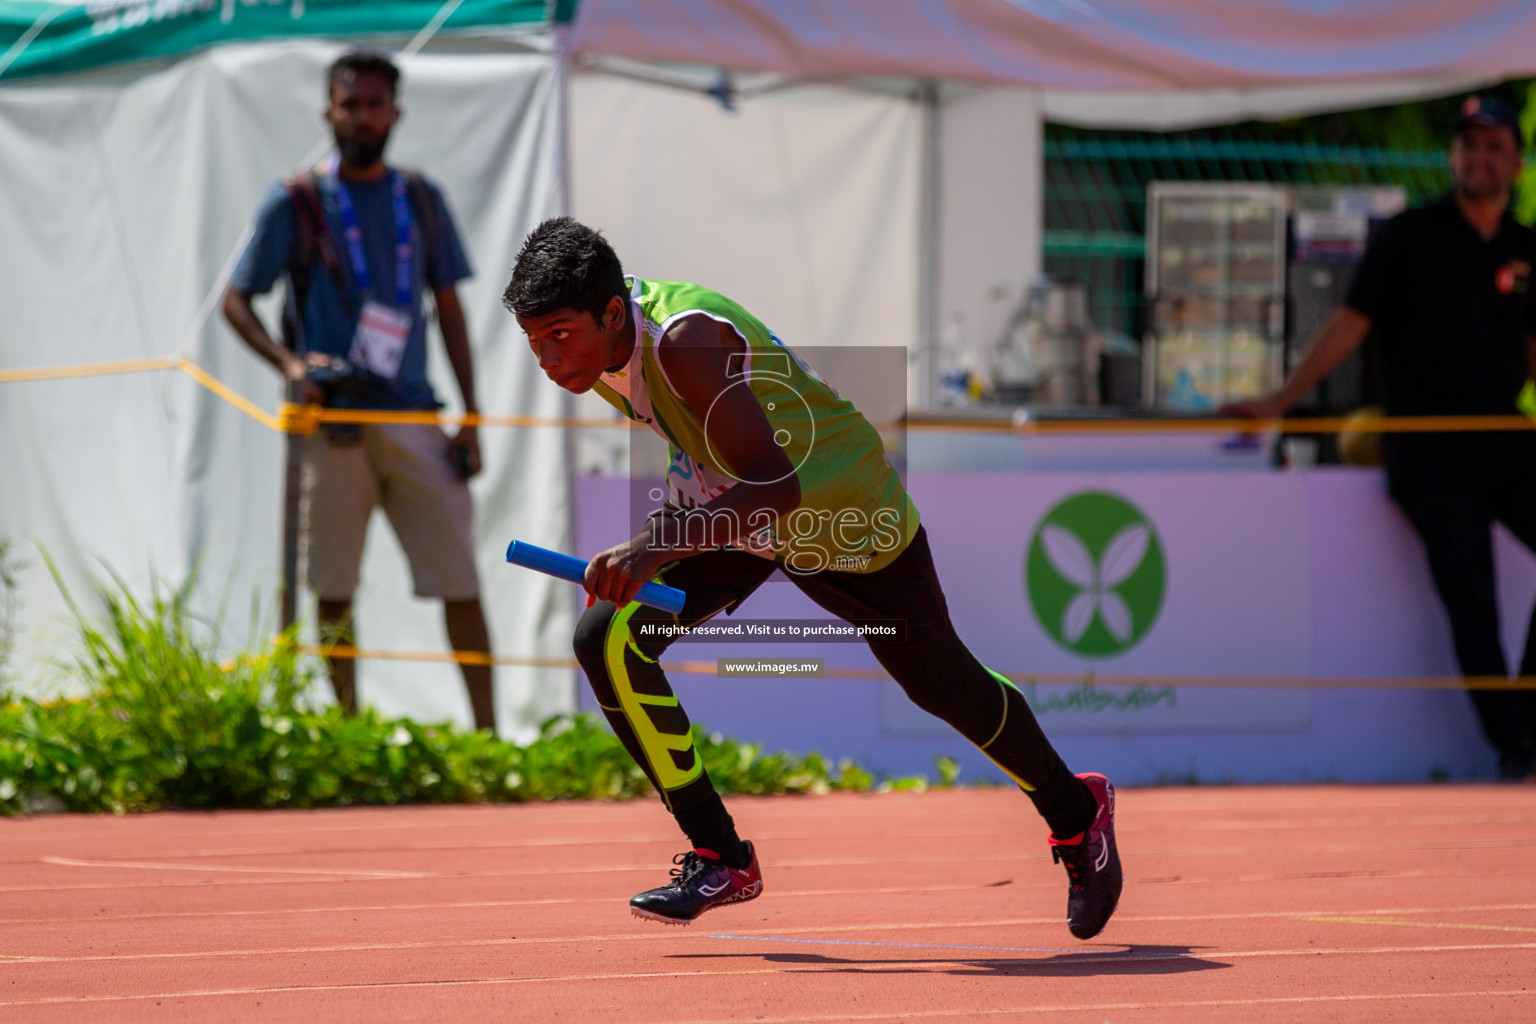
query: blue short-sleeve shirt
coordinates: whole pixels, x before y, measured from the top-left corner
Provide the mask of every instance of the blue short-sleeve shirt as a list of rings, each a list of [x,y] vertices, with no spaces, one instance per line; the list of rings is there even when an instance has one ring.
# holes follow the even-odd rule
[[[415,256],[412,262],[411,328],[398,373],[389,390],[366,403],[371,407],[394,409],[434,409],[440,407],[427,378],[424,291],[447,288],[473,274],[449,212],[439,190],[430,184],[427,190],[435,207],[435,236],[432,245],[423,247],[421,220],[412,208],[411,234]],[[332,174],[318,177],[318,190],[342,266],[343,287],[339,287],[323,264],[316,259],[310,274],[301,328],[301,348],[344,358],[349,354],[363,300],[352,280],[337,197],[337,180]],[[231,286],[247,295],[266,293],[289,268],[295,231],[295,212],[289,191],[281,182],[268,192],[257,215],[253,235],[231,278]],[[386,176],[374,182],[347,182],[363,238],[364,256],[377,301],[395,305],[395,221],[390,179]],[[288,303],[294,302],[290,287]]]

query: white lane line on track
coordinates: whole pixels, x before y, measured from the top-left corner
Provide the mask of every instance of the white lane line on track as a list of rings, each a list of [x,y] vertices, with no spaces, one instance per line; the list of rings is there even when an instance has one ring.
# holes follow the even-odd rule
[[[156,850],[150,855],[162,861],[180,859],[199,860],[232,857],[306,857],[366,854],[375,856],[421,852],[475,852],[508,850],[624,846],[678,846],[675,836],[652,839],[489,841],[448,841],[382,845],[359,845],[316,847],[252,847],[217,849]],[[1281,851],[1298,854],[1343,853],[1412,853],[1469,850],[1522,849],[1536,847],[1536,837],[1505,839],[1462,839],[1387,845],[1377,842],[1289,845],[1282,843],[1224,847],[1202,846],[1192,852],[1194,856],[1220,858]],[[1048,860],[1046,848],[1025,850],[1009,849],[990,854],[970,846],[967,857],[942,861],[946,863],[973,863],[978,859],[1002,859],[1019,862]],[[882,842],[925,841],[952,843],[956,839],[996,837],[996,832],[950,833],[939,836],[932,834],[880,834]],[[802,843],[808,845],[836,842],[867,842],[861,837],[779,836],[759,832],[751,837],[760,848],[769,841]],[[1138,858],[1175,857],[1185,862],[1192,858],[1190,847],[1160,849],[1134,848]],[[17,858],[0,863],[26,863],[28,858]],[[1120,845],[1126,847],[1123,835]]]
[[[13,925],[32,926],[90,923],[95,926],[118,921],[213,919],[325,914],[394,913],[602,904],[623,899],[618,894],[605,896],[414,903],[361,904],[198,911],[177,911],[72,917],[0,918],[0,927]],[[1515,903],[1414,907],[1366,908],[1342,912],[1338,908],[1194,914],[1118,914],[1114,919],[1118,924],[1269,920],[1306,920],[1377,923],[1377,915],[1476,913],[1510,913],[1536,911],[1536,903]],[[800,890],[775,887],[772,892],[775,899],[820,898],[830,896],[918,895],[935,892],[979,892],[997,885],[970,884]],[[1061,924],[1058,916],[1017,919],[1001,923],[1012,928]],[[879,924],[855,927],[889,927]],[[827,931],[826,925],[812,930]]]
[[[376,880],[451,878],[459,879],[541,877],[655,871],[654,862],[547,868],[521,868],[501,871],[416,873],[334,869],[302,869],[170,864],[105,860],[86,861],[47,855],[39,861],[61,866],[87,866],[95,868],[147,868],[193,872],[217,872],[258,874],[347,875]],[[1130,884],[1225,884],[1342,879],[1466,878],[1491,876],[1506,877],[1511,873],[1498,867],[1467,870],[1412,869],[1372,869],[1231,876],[1198,876],[1184,875],[1132,878]],[[788,870],[805,868],[828,869],[894,865],[946,865],[1005,864],[1014,868],[1046,861],[1043,854],[1016,854],[1009,856],[870,858],[834,858],[778,861],[773,867]],[[0,893],[138,888],[177,883],[134,883],[117,885],[95,883],[0,886]],[[221,881],[195,884],[246,884]],[[1022,882],[1027,887],[1038,883]]]
[[[206,847],[175,850],[154,849],[152,856],[162,859],[231,857],[236,856],[314,856],[359,853],[379,854],[405,852],[436,852],[591,847],[605,849],[617,846],[639,846],[662,845],[675,849],[679,844],[678,836],[659,834],[653,837],[599,837],[590,839],[546,838],[502,840],[444,840],[425,842],[331,846]],[[956,839],[1004,838],[995,829],[982,831],[947,831],[939,836],[928,830],[905,833],[881,833],[880,839],[886,842],[927,840],[948,843]],[[828,841],[867,842],[867,837],[852,836],[828,837],[823,834],[794,834],[759,831],[750,837],[761,846],[764,842],[809,844]],[[1373,845],[1360,848],[1375,850],[1380,848]],[[0,861],[18,863],[25,860]]]
[[[1079,960],[1084,957],[1097,956],[1114,958],[1116,962],[1127,959],[1136,960],[1154,958],[1186,958],[1184,953],[1136,953],[1132,951],[1099,951],[1068,948],[992,946],[903,942],[888,942],[798,937],[779,937],[759,935],[709,934],[709,939],[773,942],[799,944],[928,949],[949,949],[975,951],[1068,954]]]
[[[194,864],[195,865],[113,860],[91,860],[52,856],[40,857],[41,862],[60,866],[77,867],[236,873],[318,875],[332,877],[358,877],[400,879],[414,879],[446,877],[442,875],[430,873],[349,869],[261,867]]]
[[[211,865],[200,863],[183,864],[105,859],[90,860],[48,855],[38,858],[38,862],[56,866],[177,871],[200,874],[210,872],[244,874],[319,875],[328,878],[337,876],[387,880],[404,879],[444,879],[507,878],[605,874],[624,872],[652,873],[658,870],[658,861],[627,864],[607,863],[587,866],[535,867],[485,872],[454,871],[448,872],[412,872],[368,870]],[[892,860],[881,858],[840,858],[778,861],[774,866],[780,869],[857,867],[893,864],[941,865],[968,864],[991,861],[1018,864],[1021,857],[991,858],[915,857]],[[88,889],[144,888],[166,883],[135,883],[120,885],[92,883],[84,884],[0,886],[0,893]],[[249,884],[242,880],[231,882],[201,882],[195,884]],[[1044,854],[1034,858],[1044,863]]]
[[[829,969],[800,967],[790,973],[780,968],[713,971],[630,972],[592,975],[485,979],[461,979],[207,989],[144,993],[49,997],[0,1001],[0,1007],[77,1004],[261,995],[444,987],[512,986],[530,984],[744,976],[819,973],[842,973],[845,963]],[[852,1014],[757,1018],[763,1024],[813,1024],[817,1022],[864,1020],[887,1020],[984,1015],[1210,1007],[1315,1004],[1401,1000],[1536,996],[1536,989],[1401,993],[1370,995],[1332,995],[1126,1003],[1030,1005],[1002,1008],[965,1008],[928,1011],[903,1010],[892,1013]],[[740,1017],[720,1020],[696,1020],[679,1024],[732,1024]]]
[[[1536,824],[1536,815],[1494,811],[1478,814],[1407,814],[1372,817],[1355,814],[1327,817],[1317,814],[1272,819],[1211,817],[1209,805],[1142,807],[1138,815],[1116,825],[1122,835],[1173,833],[1179,835],[1200,831],[1287,830],[1330,831],[1345,829],[1396,827],[1456,828],[1470,830],[1498,825]],[[153,839],[226,837],[246,839],[264,836],[318,835],[376,832],[418,832],[425,826],[419,821],[383,820],[417,808],[363,808],[302,812],[303,819],[272,811],[249,812],[253,815],[285,818],[286,827],[219,830],[211,827],[221,816],[240,821],[240,812],[215,812],[190,831],[156,831]],[[484,829],[485,822],[462,820],[473,816],[510,817],[528,812],[526,805],[488,805],[472,808],[433,809],[432,817],[450,819],[432,824],[432,828]],[[18,836],[56,841],[113,838],[109,829],[125,824],[118,822],[104,829],[48,830],[48,818],[20,822]],[[842,802],[820,814],[797,810],[796,818],[810,825],[829,818],[848,825],[869,816],[885,820],[883,809]],[[600,827],[609,831],[614,825],[615,815],[540,822],[542,828]],[[942,815],[946,818],[993,820],[993,815],[976,809]],[[1155,824],[1170,814],[1192,814],[1196,819],[1181,822],[1175,827]],[[820,839],[824,832],[783,832],[784,838]],[[340,819],[354,815],[378,816],[379,820],[353,824]],[[160,812],[158,819],[171,824],[181,812]],[[335,815],[337,822],[316,823],[312,815]],[[1136,794],[1135,789],[1121,789],[1122,806]],[[655,839],[636,840],[641,842],[664,841],[668,834],[658,832]],[[145,838],[144,832],[137,830],[123,839]],[[734,797],[733,802],[777,799]],[[605,844],[607,840],[599,838],[593,844]],[[910,799],[909,794],[891,799]],[[1504,800],[1508,791],[1497,794]]]
[[[157,843],[169,838],[205,841],[223,838],[250,841],[272,836],[291,841],[296,836],[347,836],[368,833],[419,833],[424,830],[483,832],[489,823],[462,820],[474,814],[509,819],[548,809],[549,805],[503,804],[452,808],[459,813],[445,821],[382,820],[385,814],[394,819],[448,817],[443,808],[431,808],[428,814],[411,813],[428,810],[427,805],[293,812],[267,810],[251,812],[213,812],[194,830],[176,830],[175,824],[194,812],[160,811],[152,815],[164,827],[153,830],[139,828],[140,820],[110,820],[97,829],[51,830],[48,816],[10,821],[19,839],[53,842],[71,842],[107,839],[123,842],[148,839]],[[528,840],[526,845],[583,845],[606,846],[620,841],[642,843],[677,843],[676,833],[657,828],[654,811],[647,810],[630,821],[629,804],[606,804],[616,812],[609,816],[537,821],[542,830],[597,828],[602,832],[591,839]],[[814,841],[825,838],[822,822],[829,818],[852,828],[848,839],[858,838],[865,818],[888,823],[890,816],[882,809],[846,808],[825,814],[807,814],[799,810],[785,831],[770,833],[774,839]],[[967,822],[944,833],[958,835],[999,835],[994,816],[968,812],[944,815],[945,820],[979,818],[979,824]],[[218,830],[214,826],[221,817],[237,820],[243,815],[294,822],[296,827]],[[646,834],[628,840],[614,840],[608,835],[618,828]],[[350,815],[379,815],[379,820],[351,823],[340,819]],[[315,823],[310,815],[334,814],[336,823]],[[736,796],[732,802],[780,799]],[[128,835],[114,834],[132,827]],[[1021,813],[1029,813],[1027,805],[1021,805]]]
[[[1491,877],[1502,878],[1519,877],[1525,873],[1493,868],[1461,870],[1407,869],[1373,869],[1216,876],[1177,875],[1164,877],[1128,878],[1127,885],[1166,884],[1200,884],[1223,885],[1262,883],[1373,879],[1385,880],[1419,878],[1458,878]]]
[[[432,879],[513,878],[527,876],[585,875],[624,872],[653,872],[658,870],[658,862],[544,868],[534,867],[485,872],[416,872],[331,868],[333,869],[218,865],[202,863],[177,863],[73,858],[46,854],[35,861],[56,866],[120,869],[180,871],[190,873],[285,874],[310,875],[335,876],[364,877],[372,879]],[[787,869],[845,866],[857,867],[891,863],[948,865],[962,863],[976,863],[976,859],[932,858],[912,858],[895,861],[870,858],[779,862],[776,867]],[[142,882],[122,885],[86,884],[0,886],[0,892],[33,892],[58,890],[136,888],[147,887]],[[262,884],[238,880],[227,884]],[[166,883],[146,883],[153,886]]]
[[[1415,815],[1375,817],[1361,815],[1329,816],[1324,811],[1321,815],[1278,818],[1237,818],[1211,817],[1211,807],[1158,811],[1159,818],[1173,814],[1189,814],[1195,816],[1194,820],[1178,822],[1177,826],[1147,824],[1143,826],[1133,818],[1131,831],[1146,833],[1166,832],[1181,835],[1191,832],[1212,831],[1282,830],[1317,831],[1351,830],[1366,828],[1484,828],[1495,825],[1536,824],[1536,815],[1519,813]],[[1117,807],[1117,836],[1120,826]],[[1140,808],[1140,813],[1146,816],[1147,808]]]
[[[279,810],[190,812],[160,811],[118,819],[108,819],[98,828],[52,830],[48,816],[8,821],[21,837],[51,841],[84,841],[106,838],[122,840],[180,838],[190,839],[280,837],[291,841],[294,837],[371,832],[418,832],[427,827],[440,830],[458,828],[480,832],[488,826],[484,821],[459,820],[479,815],[498,817],[515,815],[529,805],[484,804],[430,807],[430,813],[414,814],[410,812],[428,810],[428,805],[296,811]],[[545,829],[588,827],[612,829],[616,815],[538,822]],[[219,830],[215,826],[222,821],[246,822],[272,819],[284,822],[282,827]],[[181,832],[175,826],[191,818],[196,827]],[[157,828],[143,828],[142,820],[153,818]],[[444,818],[426,825],[417,818]],[[329,815],[333,821],[316,821],[320,815]]]
[[[1437,952],[1494,948],[1536,948],[1536,943],[1482,946],[1403,947],[1382,949],[1347,947],[1249,951],[1224,951],[1201,947],[1199,952],[1165,952],[1139,951],[1134,948],[1123,950],[1096,950],[1082,948],[1048,948],[912,942],[891,942],[813,937],[790,937],[746,934],[708,934],[711,939],[820,945],[1005,952],[1068,954],[1071,960],[1039,962],[1038,966],[1069,966],[1075,963],[1114,963],[1153,960],[1190,960],[1207,961],[1240,958],[1291,956],[1374,953]],[[944,961],[962,963],[976,958],[957,958]],[[1021,959],[1020,964],[1033,962]]]
[[[1355,916],[1331,915],[1299,915],[1298,920],[1335,923],[1381,925],[1438,929],[1479,930],[1524,933],[1536,933],[1536,927],[1488,924],[1411,921],[1365,915]]]
[[[112,915],[95,914],[81,917],[41,917],[0,919],[0,926],[91,923],[94,927],[108,922],[168,919],[190,919],[372,912],[391,912],[463,910],[616,903],[628,900],[624,895],[616,894],[603,896],[395,904],[379,904],[200,911],[181,911]],[[997,886],[973,883],[964,885],[936,885],[807,890],[773,889],[775,898],[820,898],[830,896],[918,895],[935,892],[981,891]],[[1055,924],[1060,922],[1057,916],[1034,923]]]
[[[849,1014],[779,1017],[754,1017],[755,1024],[824,1024],[830,1022],[901,1020],[1052,1013],[1093,1013],[1124,1010],[1159,1010],[1231,1007],[1437,999],[1458,999],[1492,997],[1527,997],[1536,995],[1536,991],[1518,990],[1473,990],[1475,991],[1398,993],[1373,995],[1335,995],[1126,1003],[1040,1005],[1026,1005],[1002,1008],[971,1008],[924,1011],[905,1010],[893,1013]],[[681,1020],[676,1024],[733,1024],[741,1018]]]
[[[1059,916],[1048,918],[1025,918],[939,922],[887,922],[864,924],[803,926],[757,929],[751,933],[765,937],[791,935],[817,935],[829,933],[937,931],[978,929],[1005,929],[1045,925],[1059,926],[1063,919]],[[1156,922],[1164,923],[1290,919],[1305,919],[1308,912],[1280,911],[1236,914],[1148,915],[1117,915],[1114,919],[1117,924]],[[1479,907],[1456,908],[1393,909],[1378,911],[1355,911],[1362,916],[1378,913],[1384,914],[1470,912],[1485,909]],[[1516,910],[1525,909],[1526,905],[1512,905],[1487,909]]]
[[[8,963],[56,963],[135,962],[237,957],[263,957],[361,952],[397,952],[426,949],[480,948],[554,943],[650,941],[667,937],[652,928],[643,933],[633,932],[591,936],[551,936],[337,944],[308,946],[77,955],[66,956],[0,953],[0,967]],[[1536,942],[1453,945],[1373,947],[1315,947],[1304,949],[1231,951],[1203,950],[1195,959],[1253,958],[1348,954],[1371,955],[1474,951],[1494,949],[1536,949]],[[1075,956],[1095,957],[1137,955],[1128,950],[1097,950],[1089,948],[1076,951]],[[778,942],[779,936],[762,933],[731,936],[738,940],[759,939]],[[881,929],[852,926],[845,928],[829,927],[816,930],[827,932],[850,931],[875,931]],[[909,925],[933,929],[961,926]],[[572,980],[590,980],[596,976],[577,975]],[[807,931],[803,929],[777,929],[781,932]],[[930,948],[952,948],[940,943]],[[840,945],[841,940],[827,940]]]

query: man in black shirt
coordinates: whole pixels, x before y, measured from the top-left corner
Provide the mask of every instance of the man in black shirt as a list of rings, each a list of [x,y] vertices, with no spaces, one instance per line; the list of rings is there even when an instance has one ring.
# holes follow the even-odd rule
[[[1267,418],[1280,416],[1343,361],[1373,329],[1380,341],[1385,411],[1390,416],[1511,414],[1536,361],[1536,300],[1531,272],[1536,263],[1536,233],[1514,221],[1507,210],[1512,187],[1522,168],[1522,135],[1514,110],[1494,97],[1468,97],[1458,117],[1449,151],[1453,193],[1391,219],[1372,239],[1343,306],[1325,323],[1281,388],[1263,400],[1229,407],[1231,413]],[[1465,677],[1508,677],[1499,635],[1491,533],[1493,521],[1502,521],[1523,544],[1536,551],[1536,432],[1385,433],[1383,453],[1390,492],[1424,541],[1435,585],[1449,616],[1460,671]],[[1536,691],[1474,689],[1471,695],[1486,735],[1499,752],[1501,775],[1521,779],[1536,773]],[[1536,677],[1536,618],[1534,613],[1520,669],[1521,677]]]

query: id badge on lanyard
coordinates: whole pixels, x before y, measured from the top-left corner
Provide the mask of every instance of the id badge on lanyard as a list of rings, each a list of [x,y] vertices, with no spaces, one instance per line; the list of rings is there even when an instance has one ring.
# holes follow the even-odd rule
[[[396,269],[395,305],[391,308],[374,297],[363,248],[361,228],[346,183],[338,176],[339,160],[332,160],[332,172],[336,174],[338,203],[353,276],[363,300],[349,358],[388,380],[398,375],[412,327],[412,264],[414,249],[410,236],[410,217],[404,176],[392,169],[390,177],[396,233],[395,257]]]
[[[399,372],[413,319],[408,313],[385,306],[370,299],[364,301],[349,357],[352,362],[366,366],[371,372],[392,380]]]

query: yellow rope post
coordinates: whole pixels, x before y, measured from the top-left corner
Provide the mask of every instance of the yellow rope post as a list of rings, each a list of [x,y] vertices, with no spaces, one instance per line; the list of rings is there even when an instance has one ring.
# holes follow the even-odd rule
[[[319,405],[285,402],[280,404],[277,417],[278,429],[287,434],[305,437],[313,436],[319,430],[322,409]]]

